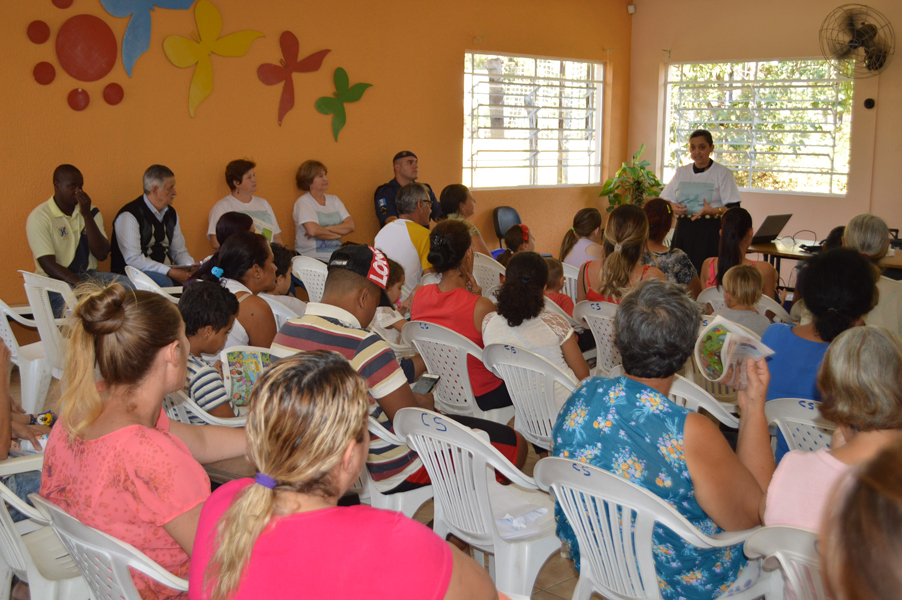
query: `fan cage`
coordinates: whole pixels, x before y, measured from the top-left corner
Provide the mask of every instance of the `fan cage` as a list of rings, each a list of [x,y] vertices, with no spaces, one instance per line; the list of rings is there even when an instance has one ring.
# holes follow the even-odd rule
[[[858,4],[847,4],[834,9],[823,21],[820,31],[820,44],[822,53],[825,58],[834,60],[835,67],[839,76],[859,78],[875,76],[887,68],[895,51],[895,39],[893,27],[884,15],[872,7]]]

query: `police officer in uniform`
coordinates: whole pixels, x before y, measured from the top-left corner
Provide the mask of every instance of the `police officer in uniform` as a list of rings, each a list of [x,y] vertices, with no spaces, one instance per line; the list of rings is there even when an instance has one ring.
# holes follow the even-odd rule
[[[375,210],[381,227],[398,218],[395,202],[398,191],[405,185],[416,181],[418,174],[418,160],[416,155],[409,151],[400,151],[393,157],[394,179],[376,189],[374,196]],[[424,184],[428,189],[432,205],[430,220],[435,221],[442,215],[441,207],[432,189],[428,184]]]

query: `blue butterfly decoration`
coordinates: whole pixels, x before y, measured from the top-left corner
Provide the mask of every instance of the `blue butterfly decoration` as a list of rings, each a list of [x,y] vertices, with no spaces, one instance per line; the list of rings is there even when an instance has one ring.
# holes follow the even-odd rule
[[[151,13],[155,7],[177,10],[186,10],[193,4],[194,0],[101,0],[102,6],[113,16],[119,18],[131,17],[122,41],[122,56],[123,64],[128,75],[130,78],[136,60],[149,49],[151,32]]]

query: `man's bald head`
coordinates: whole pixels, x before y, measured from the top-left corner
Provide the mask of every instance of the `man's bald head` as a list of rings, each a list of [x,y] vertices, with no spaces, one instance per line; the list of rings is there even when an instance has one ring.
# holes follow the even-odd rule
[[[80,171],[74,166],[70,164],[61,164],[53,171],[53,182],[63,181],[65,177],[66,181],[71,177],[81,177],[82,175]]]

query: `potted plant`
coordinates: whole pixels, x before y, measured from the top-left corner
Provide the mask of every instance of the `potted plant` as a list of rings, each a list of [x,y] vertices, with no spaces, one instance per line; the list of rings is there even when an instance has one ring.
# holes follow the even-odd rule
[[[641,206],[648,198],[658,196],[662,190],[664,186],[654,173],[647,169],[651,162],[645,160],[638,162],[646,147],[643,143],[637,152],[633,155],[629,164],[624,162],[613,178],[608,179],[604,184],[599,196],[608,198],[609,204],[607,212],[613,211],[615,207],[624,204],[636,204]]]

